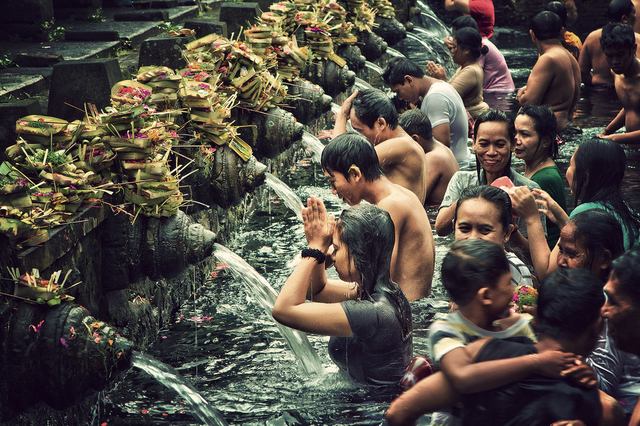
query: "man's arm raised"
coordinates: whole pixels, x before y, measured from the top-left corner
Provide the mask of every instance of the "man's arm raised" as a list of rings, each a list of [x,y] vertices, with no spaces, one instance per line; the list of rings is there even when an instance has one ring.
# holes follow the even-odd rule
[[[334,128],[332,134],[333,138],[341,134],[346,133],[347,129],[347,123],[350,117],[351,106],[352,100],[358,95],[358,90],[355,90],[343,103],[341,107],[339,112],[335,115],[335,121]]]

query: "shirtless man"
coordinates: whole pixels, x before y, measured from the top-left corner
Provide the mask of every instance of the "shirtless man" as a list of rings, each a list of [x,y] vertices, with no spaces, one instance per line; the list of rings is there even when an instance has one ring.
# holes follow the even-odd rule
[[[395,243],[391,260],[391,279],[401,287],[409,302],[430,295],[434,267],[435,247],[429,219],[421,203],[413,192],[393,183],[385,177],[379,163],[375,148],[361,135],[354,132],[347,132],[335,137],[323,150],[321,162],[325,177],[330,182],[332,193],[350,205],[356,205],[363,200],[376,205],[387,211],[390,215],[395,227]]]
[[[382,75],[385,82],[399,99],[415,104],[422,98],[421,110],[429,119],[433,127],[433,136],[439,141],[450,148],[461,167],[467,165],[470,157],[468,146],[468,123],[467,114],[462,99],[457,91],[449,84],[438,79],[426,75],[422,69],[406,58],[397,57],[389,61]]]
[[[459,171],[459,167],[454,155],[448,148],[433,137],[431,124],[428,118],[423,112],[418,109],[413,109],[407,111],[400,115],[399,120],[400,126],[421,146],[424,151],[427,164],[426,187],[426,198],[425,205],[439,205],[442,201],[448,185],[449,181],[455,172]]]
[[[559,38],[562,27],[561,19],[553,12],[545,11],[536,15],[532,20],[531,38],[538,49],[540,55],[530,74],[527,85],[519,90],[516,98],[521,106],[526,104],[541,105],[546,105],[550,107],[556,116],[558,125],[558,132],[562,132],[572,121],[575,107],[579,98],[580,86],[580,69],[577,61],[563,46]]]
[[[637,45],[634,31],[630,25],[618,23],[612,23],[606,25],[602,30],[602,35],[600,40],[607,62],[615,76],[615,89],[622,106],[621,110],[618,114],[605,128],[600,137],[607,138],[619,143],[628,144],[640,144],[640,60],[635,56]],[[614,133],[624,125],[627,132],[618,134]]]
[[[371,142],[375,148],[381,166],[390,181],[414,192],[423,205],[426,198],[426,187],[427,163],[421,148],[398,124],[398,116],[397,111],[390,98],[380,90],[369,90],[355,91],[343,104],[340,111],[336,116],[333,133],[334,137],[346,132],[346,121],[351,118],[351,126]]]
[[[586,39],[581,50],[579,63],[582,81],[586,86],[595,86],[608,87],[605,85],[613,85],[614,79],[600,44],[600,38],[602,33],[602,29],[597,29],[589,34]],[[631,0],[613,0],[609,3],[608,12],[608,19],[609,23],[625,23],[634,26],[636,22],[636,9]],[[636,34],[636,40],[640,37]]]

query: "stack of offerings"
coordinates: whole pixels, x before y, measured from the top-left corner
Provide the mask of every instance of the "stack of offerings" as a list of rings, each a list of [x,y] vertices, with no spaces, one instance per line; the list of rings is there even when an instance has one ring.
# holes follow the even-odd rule
[[[267,24],[263,24],[261,25],[254,25],[249,29],[244,31],[246,43],[250,46],[255,54],[258,55],[264,56],[270,48],[272,50],[272,38],[277,37],[277,33],[274,31],[272,26]]]
[[[283,33],[286,32],[290,34],[295,30],[295,18],[298,12],[296,6],[293,2],[277,2],[279,3],[274,3],[269,6],[270,12],[262,12],[261,18],[264,23],[276,26],[276,27],[281,29]]]
[[[188,44],[185,54],[190,72],[198,72],[205,71],[212,74],[217,74],[216,87],[208,89],[202,86],[203,90],[208,91],[203,96],[214,101],[210,105],[225,103],[224,97],[219,103],[216,99],[222,95],[229,99],[231,95],[236,95],[235,99],[239,106],[248,109],[256,110],[265,109],[281,101],[287,95],[280,83],[280,78],[270,74],[269,68],[276,68],[276,55],[268,49],[264,58],[254,53],[248,45],[243,42],[237,41],[231,42],[225,38],[213,34]],[[190,88],[191,84],[183,72],[186,80],[184,86]],[[261,26],[260,33],[273,32],[269,30],[263,31]],[[217,92],[215,97],[212,92]]]
[[[219,147],[228,146],[245,162],[252,156],[252,148],[239,137],[236,127],[226,120],[230,117],[232,108],[238,105],[249,107],[261,107],[260,100],[263,84],[262,74],[269,73],[262,65],[264,60],[249,51],[244,43],[231,41],[218,35],[213,34],[187,44],[184,56],[188,63],[188,69],[182,71],[183,79],[183,87],[180,92],[184,104],[189,110],[191,125],[196,140],[202,143],[201,151],[209,162],[215,161],[213,154]]]
[[[346,0],[346,7],[348,20],[352,23],[357,31],[362,32],[370,33],[376,24],[375,23],[376,11],[362,0]]]
[[[352,25],[347,20],[347,11],[334,0],[330,0],[319,4],[319,16],[322,21],[326,23],[334,45],[336,47],[343,45],[349,45],[357,43],[357,37],[351,33]]]
[[[102,183],[102,177],[83,164],[76,161],[77,142],[81,139],[84,129],[82,122],[78,121],[71,123],[55,117],[34,115],[21,118],[16,123],[17,140],[15,145],[6,148],[5,153],[8,160],[0,166],[0,231],[24,246],[31,246],[48,240],[48,228],[63,224],[78,208],[86,199],[99,197],[102,193],[94,187]]]
[[[333,43],[327,25],[318,21],[315,25],[310,25],[305,28],[305,40],[314,56],[324,59],[327,59],[333,52]]]
[[[158,119],[165,114],[157,114],[142,103],[136,106],[122,105],[113,95],[119,93],[121,86],[131,86],[130,80],[117,83],[112,89],[112,101],[115,107],[109,109],[107,114],[101,116],[101,121],[110,130],[110,134],[101,138],[106,146],[116,153],[121,172],[125,181],[124,196],[126,201],[133,203],[135,212],[154,217],[167,217],[175,214],[184,200],[178,188],[179,180],[171,173],[168,163],[171,147],[179,141],[174,124]]]
[[[167,67],[144,66],[140,68],[139,72],[136,78],[137,82],[145,84],[152,89],[152,93],[146,101],[146,104],[152,106],[157,110],[161,111],[175,108],[178,98],[177,92],[178,92],[182,78],[180,75],[176,75],[174,71]]]
[[[290,39],[289,37],[284,36],[274,37],[272,42],[274,51],[277,56],[277,66],[276,66],[278,74],[282,79],[291,81],[294,80],[300,76],[301,69],[308,62],[310,58],[306,47],[299,47],[295,38]]]
[[[395,19],[395,11],[392,3],[388,0],[372,0],[371,8],[376,11],[376,17],[379,18],[391,19]]]

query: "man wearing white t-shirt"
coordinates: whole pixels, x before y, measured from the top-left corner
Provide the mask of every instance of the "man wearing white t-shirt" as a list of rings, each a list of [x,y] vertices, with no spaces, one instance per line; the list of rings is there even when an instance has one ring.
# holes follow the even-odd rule
[[[399,98],[415,105],[422,96],[421,109],[432,123],[433,131],[433,137],[444,144],[449,146],[461,167],[466,166],[470,156],[467,144],[468,138],[468,117],[462,99],[456,90],[446,82],[427,76],[421,69],[408,59],[400,57],[396,57],[389,61],[382,76],[386,83]]]

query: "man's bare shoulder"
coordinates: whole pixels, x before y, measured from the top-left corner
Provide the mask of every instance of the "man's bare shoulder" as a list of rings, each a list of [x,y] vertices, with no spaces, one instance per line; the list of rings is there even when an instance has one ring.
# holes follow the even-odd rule
[[[452,161],[457,162],[453,153],[448,147],[441,143],[436,141],[431,151],[425,154],[429,162],[432,159],[436,159],[439,161]]]
[[[388,195],[379,201],[377,205],[390,213],[395,212],[399,214],[413,216],[412,212],[414,212],[418,205],[421,208],[417,210],[424,212],[422,204],[416,195],[411,191],[399,185],[389,182],[390,186],[389,187],[390,191]]]
[[[584,47],[592,48],[595,47],[599,48],[600,46],[600,38],[602,33],[602,29],[598,29],[593,31],[588,35],[583,44],[583,48]]]
[[[398,149],[402,149],[405,151],[418,150],[422,150],[418,143],[409,136],[402,136],[388,139],[377,144],[376,147],[392,147]]]

